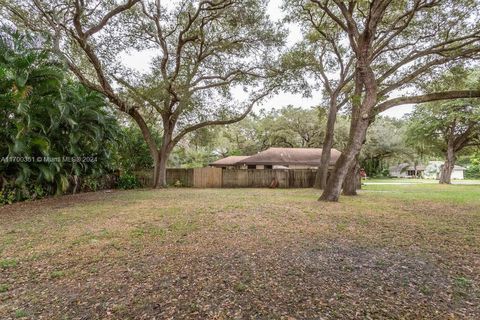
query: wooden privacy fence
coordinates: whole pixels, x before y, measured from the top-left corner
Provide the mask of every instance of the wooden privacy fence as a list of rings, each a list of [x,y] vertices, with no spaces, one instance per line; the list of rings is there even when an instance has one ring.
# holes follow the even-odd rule
[[[204,188],[231,188],[268,187],[272,184],[272,179],[276,178],[279,188],[308,188],[313,187],[317,170],[307,169],[233,169],[209,168],[180,169],[167,169],[167,184],[173,186]],[[152,185],[152,179],[151,174],[142,173],[137,174],[137,177],[144,186],[148,186]]]
[[[237,170],[223,170],[223,182],[222,186],[226,188],[245,187],[267,187],[271,185],[273,178],[276,178],[278,182],[278,187],[283,188],[289,188],[289,170],[261,169],[250,169],[246,170],[239,169]]]
[[[166,173],[167,175],[167,184],[171,186],[188,187],[194,187],[194,170],[198,169],[174,168],[168,168]],[[143,187],[148,187],[153,185],[153,179],[151,171],[138,171],[133,173]]]
[[[223,185],[222,176],[223,178],[222,169],[220,168],[194,168],[193,171],[193,187],[204,188],[221,188]]]

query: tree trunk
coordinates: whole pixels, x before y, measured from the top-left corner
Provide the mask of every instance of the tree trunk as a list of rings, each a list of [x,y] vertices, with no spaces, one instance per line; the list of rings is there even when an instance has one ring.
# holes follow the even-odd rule
[[[322,152],[320,164],[316,174],[314,188],[319,189],[324,189],[327,183],[331,152],[332,147],[334,142],[334,128],[336,120],[338,109],[336,103],[336,96],[333,96],[330,101],[330,105],[325,136],[322,148]]]
[[[358,161],[358,156],[357,156],[352,164],[349,169],[345,177],[342,188],[343,188],[343,195],[352,196],[356,196],[357,194],[357,190],[358,190],[360,186],[359,173],[360,167]]]
[[[451,176],[455,165],[456,159],[454,148],[452,143],[448,143],[446,155],[445,162],[442,168],[439,181],[440,184],[451,184]]]
[[[158,162],[156,166],[156,172],[158,169],[158,174],[155,183],[155,188],[167,188],[167,176],[166,172],[168,159],[171,151],[173,147],[172,144],[172,132],[164,131],[164,136],[162,140],[162,146],[158,154]]]
[[[165,154],[160,154],[159,158],[158,169],[158,175],[155,188],[166,188],[167,186],[167,177],[166,172],[168,157],[170,155],[163,153]]]
[[[160,150],[160,152],[158,152],[157,160],[155,162],[154,167],[153,184],[152,188],[163,188],[167,187],[167,173],[166,175],[167,164],[170,152],[166,152],[165,150]]]
[[[160,154],[157,150],[154,154],[151,154],[153,161],[154,168],[153,169],[152,186],[150,187],[154,188],[157,188],[157,186],[160,170]]]
[[[328,149],[324,145],[322,149],[322,154],[320,164],[317,170],[316,175],[314,186],[315,189],[318,189],[323,190],[325,187],[327,182],[328,176],[330,157]]]
[[[375,104],[376,99],[374,95],[365,100],[363,107],[356,110],[352,116],[349,141],[336,163],[335,168],[328,180],[327,184],[319,200],[322,201],[330,201],[334,202],[338,201],[339,196],[341,192],[343,183],[347,175],[351,165],[355,162],[365,141],[366,133],[371,121],[369,114]]]
[[[339,196],[341,191],[343,182],[353,161],[360,151],[364,140],[369,123],[368,119],[363,119],[353,128],[352,137],[347,146],[337,161],[335,168],[328,181],[326,187],[319,200],[324,201],[338,201]]]
[[[149,148],[150,154],[152,157],[154,166],[153,175],[153,179],[152,188],[159,188],[159,180],[161,169],[161,151],[157,151],[157,146],[154,138],[153,137],[147,124],[140,113],[134,108],[128,109],[128,114],[132,117],[139,127],[146,143]]]
[[[372,120],[371,115],[373,107],[377,104],[378,96],[378,88],[374,73],[369,63],[369,49],[371,39],[362,39],[357,52],[358,58],[356,65],[354,97],[352,103],[352,114],[349,138],[348,143],[337,162],[334,170],[332,174],[329,178],[326,186],[319,200],[324,201],[338,201],[343,183],[350,167],[358,156],[365,140],[367,130]]]

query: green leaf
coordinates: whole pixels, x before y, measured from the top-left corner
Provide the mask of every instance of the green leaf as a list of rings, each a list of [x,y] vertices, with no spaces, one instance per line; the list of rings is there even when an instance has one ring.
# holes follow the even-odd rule
[[[17,139],[16,140],[14,144],[13,151],[13,152],[17,154],[20,154],[26,151],[26,145],[23,140]]]
[[[42,174],[44,179],[49,182],[53,182],[54,180],[54,172],[51,167],[45,164],[40,164],[39,163],[38,168]]]
[[[49,151],[50,147],[50,143],[48,139],[44,137],[40,136],[39,136],[32,138],[30,142],[32,147],[36,148],[41,152],[44,154],[45,154]]]
[[[18,87],[21,88],[25,87],[26,83],[28,80],[28,73],[25,71],[20,71],[20,74],[17,74],[15,81]]]

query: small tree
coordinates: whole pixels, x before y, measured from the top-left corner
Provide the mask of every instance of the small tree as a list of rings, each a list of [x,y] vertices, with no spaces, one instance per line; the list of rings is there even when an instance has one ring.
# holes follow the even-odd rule
[[[193,1],[183,0],[175,4],[163,5],[160,0],[152,1],[127,0],[120,4],[116,1],[51,0],[7,1],[8,18],[18,24],[36,31],[47,33],[53,49],[59,54],[82,83],[105,96],[119,110],[127,114],[137,123],[148,146],[154,163],[154,187],[166,186],[166,164],[171,151],[186,134],[207,126],[230,124],[241,120],[249,113],[255,103],[267,95],[273,88],[265,82],[274,75],[272,64],[275,60],[276,49],[282,45],[284,34],[278,27],[271,23],[265,12],[266,1],[262,0],[197,0]],[[136,50],[154,55],[149,71],[143,73],[123,66],[121,55]],[[235,100],[230,89],[235,86],[244,86],[246,99]],[[153,133],[154,129],[162,132],[161,144],[156,144]]]
[[[436,153],[439,152],[444,156],[445,162],[441,170],[440,179],[440,184],[449,184],[451,181],[451,175],[456,162],[458,153],[466,148],[476,146],[480,146],[480,102],[475,99],[460,99],[442,103],[440,102],[426,104],[421,106],[417,106],[416,110],[410,115],[410,124],[408,130],[409,139],[413,145],[420,144],[422,147],[426,142],[430,147],[431,151]],[[452,84],[459,86],[464,86],[473,75],[472,73],[469,78],[467,71],[457,69],[443,77],[442,81],[433,86],[435,87],[450,86]]]
[[[480,104],[466,100],[461,100],[440,104],[428,104],[423,106],[419,106],[411,115],[411,123],[409,129],[410,141],[415,139],[428,141],[435,149],[443,154],[445,161],[440,174],[440,184],[451,184],[451,175],[456,162],[458,153],[468,147],[480,145]]]
[[[440,183],[450,184],[451,180],[451,175],[454,168],[458,153],[469,147],[480,146],[480,101],[477,99],[460,99],[444,102],[434,102],[416,107],[415,111],[410,116],[410,124],[407,133],[408,139],[412,145],[422,148],[428,144],[428,150],[434,154],[441,153],[445,160],[440,176]],[[455,67],[449,72],[444,74],[440,79],[427,87],[427,90],[436,91],[448,88],[461,90],[476,87],[480,82],[479,73],[462,67]]]

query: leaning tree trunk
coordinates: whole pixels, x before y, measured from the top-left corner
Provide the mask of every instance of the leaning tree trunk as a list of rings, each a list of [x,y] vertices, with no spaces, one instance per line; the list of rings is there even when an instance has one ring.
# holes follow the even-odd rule
[[[354,96],[360,100],[363,94],[363,101],[353,103],[351,124],[348,144],[342,153],[336,164],[335,168],[332,174],[329,178],[326,186],[319,200],[322,201],[338,201],[342,187],[343,182],[351,166],[359,154],[365,140],[367,130],[372,120],[371,115],[372,110],[377,102],[377,95],[378,89],[374,73],[369,64],[368,51],[369,42],[365,41],[359,50],[360,56],[357,62],[356,71]]]
[[[330,106],[328,115],[326,131],[324,140],[322,148],[322,152],[320,164],[316,174],[314,188],[319,189],[324,189],[327,183],[329,167],[331,155],[331,150],[333,146],[334,140],[334,130],[338,109],[336,103],[336,94],[330,98]]]
[[[451,184],[451,176],[455,166],[456,158],[453,145],[449,142],[447,149],[445,161],[440,174],[439,184]]]
[[[365,86],[366,90],[365,97],[361,105],[354,106],[354,110],[352,110],[352,115],[349,139],[348,144],[337,161],[333,173],[329,178],[326,186],[319,200],[322,201],[330,201],[334,202],[338,201],[341,191],[343,182],[351,166],[355,159],[359,154],[365,140],[367,130],[371,121],[370,114],[377,101],[377,90],[374,75],[370,68],[366,67],[366,63],[362,62],[362,66],[356,68],[362,69],[357,78],[355,91],[356,95],[360,95],[361,87]]]
[[[330,165],[331,151],[333,144],[333,133],[329,138],[327,133],[325,137],[324,143],[323,145],[321,159],[319,167],[317,170],[314,188],[319,189],[324,189],[327,183],[329,169]]]
[[[343,195],[352,196],[356,196],[357,194],[357,190],[361,188],[361,183],[359,179],[359,176],[360,166],[358,162],[358,156],[357,156],[350,167],[345,177],[342,188],[343,188]]]
[[[363,144],[363,143],[369,123],[369,119],[361,119],[352,129],[351,139],[339,158],[332,174],[329,178],[326,187],[319,200],[324,201],[338,201],[339,196],[341,191],[343,182],[355,158],[359,153]]]

